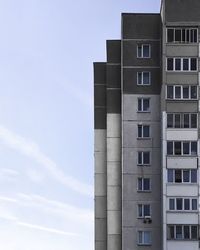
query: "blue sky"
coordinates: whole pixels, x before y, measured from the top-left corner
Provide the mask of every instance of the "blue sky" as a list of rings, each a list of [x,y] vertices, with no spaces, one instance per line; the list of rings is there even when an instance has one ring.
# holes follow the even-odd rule
[[[81,0],[76,1],[62,0],[0,0],[0,124],[0,245],[2,250],[93,250],[93,122],[93,61],[104,61],[106,57],[105,52],[105,39],[120,39],[121,12],[158,12],[160,8],[160,0]]]

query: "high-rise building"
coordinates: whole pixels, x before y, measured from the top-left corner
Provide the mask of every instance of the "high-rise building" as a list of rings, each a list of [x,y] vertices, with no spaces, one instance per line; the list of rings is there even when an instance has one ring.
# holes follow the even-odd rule
[[[161,4],[161,12],[153,14],[126,13],[122,15],[122,25],[121,40],[107,40],[107,61],[103,63],[94,63],[95,135],[95,250],[198,250],[200,245],[199,237],[200,211],[199,207],[200,181],[199,161],[200,151],[200,145],[199,114],[200,110],[199,95],[200,76],[199,71],[200,47],[200,0],[163,0]]]

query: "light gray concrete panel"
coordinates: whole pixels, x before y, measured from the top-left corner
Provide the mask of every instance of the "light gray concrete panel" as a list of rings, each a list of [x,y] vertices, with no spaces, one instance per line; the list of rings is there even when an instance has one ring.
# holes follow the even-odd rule
[[[108,186],[107,189],[107,209],[110,210],[121,210],[121,195],[118,194],[121,194],[121,187],[119,186]]]
[[[108,123],[107,130],[107,137],[120,137],[121,135],[121,115],[119,114],[107,114],[107,125]]]
[[[106,151],[98,152],[100,151],[96,152],[95,153],[95,173],[106,173]]]
[[[96,196],[95,199],[95,218],[106,218],[107,214],[107,200],[106,196]]]
[[[108,163],[110,161],[118,161],[118,163],[121,159],[121,139],[119,138],[107,138],[107,159]]]
[[[189,56],[197,57],[198,55],[198,46],[197,44],[191,45],[184,44],[180,46],[180,44],[175,44],[171,45],[171,44],[166,46],[166,54],[169,58],[169,56],[176,57],[181,57],[186,56],[191,57]]]
[[[108,162],[107,164],[108,168],[107,175],[108,181],[108,185],[112,185],[117,186],[115,185],[121,186],[121,162]]]
[[[112,250],[122,250],[121,245],[122,244],[121,241],[121,236],[120,234],[118,235],[108,235],[108,240],[107,249]]]
[[[95,250],[106,250],[107,248],[107,241],[96,241],[95,244]]]
[[[95,136],[94,142],[95,140],[94,150],[95,152],[98,151],[96,152],[101,151],[105,151],[106,147],[106,130],[100,129],[96,129],[95,132],[94,136]]]
[[[106,174],[95,174],[95,196],[106,196],[107,192],[106,183],[106,178],[107,180]]]
[[[179,101],[175,102],[169,102],[169,100],[166,104],[166,111],[169,112],[186,112],[184,113],[189,112],[198,112],[198,102],[196,101],[192,102],[188,102],[184,101],[183,102]]]
[[[160,108],[158,104],[160,101],[160,96],[158,95],[143,95],[125,94],[127,95],[123,95],[123,120],[131,120],[136,121],[136,120],[140,121],[151,120],[160,120]],[[146,98],[150,98],[150,113],[142,113],[137,111],[138,103],[138,98],[142,98],[140,97]]]
[[[105,241],[107,238],[107,231],[105,230],[107,223],[106,219],[95,218],[95,237],[96,241]]]
[[[198,73],[192,73],[180,72],[182,73],[174,72],[167,72],[166,75],[166,83],[169,84],[197,84],[198,82]]]
[[[108,211],[108,228],[107,226],[108,233],[109,235],[116,234],[120,234],[121,232],[121,226],[118,222],[119,218],[121,218],[121,211]]]

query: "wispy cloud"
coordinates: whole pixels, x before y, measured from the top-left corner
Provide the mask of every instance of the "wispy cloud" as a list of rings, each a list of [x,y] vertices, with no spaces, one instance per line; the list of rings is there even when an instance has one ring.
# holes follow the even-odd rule
[[[46,169],[51,176],[53,178],[72,190],[84,195],[92,196],[93,190],[92,186],[84,183],[71,176],[67,175],[59,168],[57,164],[42,152],[37,144],[13,132],[2,126],[0,126],[0,139],[4,144],[13,149],[31,158],[37,162]]]

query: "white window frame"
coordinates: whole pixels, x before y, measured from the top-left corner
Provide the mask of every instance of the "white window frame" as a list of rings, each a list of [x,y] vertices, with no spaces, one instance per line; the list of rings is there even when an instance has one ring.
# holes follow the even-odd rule
[[[137,85],[140,86],[147,86],[151,85],[151,72],[149,71],[140,71],[142,72],[137,72]],[[148,84],[144,84],[144,73],[148,73],[149,75],[149,83]],[[139,83],[139,74],[141,74],[141,83]]]
[[[198,58],[196,57],[167,57],[166,60],[166,71],[169,72],[197,72],[198,70]],[[180,59],[181,61],[181,69],[179,70],[175,70],[175,59]],[[188,61],[189,63],[188,70],[183,70],[183,60],[185,59],[189,59]],[[173,68],[172,70],[168,70],[168,59],[173,59]],[[196,59],[196,70],[191,70],[191,61],[192,59]]]
[[[166,128],[169,129],[197,129],[198,127],[198,114],[196,113],[167,113],[167,119]],[[184,127],[184,117],[185,115],[189,115],[189,126],[188,128]],[[180,127],[176,127],[175,124],[175,115],[180,115]],[[197,126],[194,128],[192,128],[192,115],[195,115],[196,117],[196,122]],[[172,117],[172,125],[173,123],[172,127],[168,127],[168,115],[172,115],[173,119]]]
[[[177,44],[187,44],[191,43],[194,44],[198,43],[198,32],[198,28],[194,27],[189,28],[185,27],[167,27],[166,30],[166,42],[170,44],[176,43]],[[197,31],[197,41],[195,42],[191,42],[191,33],[194,29],[195,30]],[[181,30],[181,41],[175,41],[175,30]],[[174,30],[173,31],[173,41],[171,42],[168,41],[168,29]],[[185,41],[182,40],[182,35],[184,29],[185,31]],[[187,41],[187,30],[189,30],[189,41]],[[193,41],[194,39],[194,32],[193,34]]]
[[[149,124],[138,124],[138,137],[136,138],[141,139],[148,139],[152,137],[150,137],[151,133],[150,126]],[[144,136],[144,127],[148,127],[149,129],[149,136],[147,137]],[[141,132],[142,130],[141,134],[142,133],[140,138],[139,133],[139,127],[141,127]]]
[[[150,98],[139,97],[138,99],[137,112],[146,113],[150,113]],[[149,102],[149,106],[148,110],[144,110],[144,100],[148,100]],[[139,100],[141,100],[141,110],[138,109],[139,105]]]
[[[174,233],[174,238],[169,238],[169,234],[167,238],[169,240],[183,241],[186,240],[198,240],[198,225],[190,225],[192,224],[183,225],[179,224],[181,225],[167,225],[168,227],[168,231],[170,227],[173,227],[174,231],[173,229]],[[189,238],[184,238],[184,226],[189,226]],[[176,231],[177,227],[181,227],[182,237],[180,238],[176,238]],[[195,226],[197,230],[197,238],[193,239],[192,238],[192,227]]]
[[[149,206],[149,215],[146,216],[151,216],[151,205],[149,204],[138,204],[137,207],[137,211],[138,219],[144,219],[146,215],[145,216],[144,209],[145,206]],[[142,210],[142,214],[140,217],[140,211],[139,213],[140,210],[140,206]]]
[[[167,175],[167,183],[170,184],[187,184],[185,185],[190,184],[195,184],[196,186],[197,182],[192,182],[191,180],[192,178],[191,171],[194,170],[192,171],[196,170],[196,175],[198,175],[197,169],[168,169],[167,171],[173,171],[173,182],[168,182],[168,172]],[[175,181],[175,172],[176,170],[180,170],[181,172],[181,181],[180,183]],[[184,179],[183,175],[183,171],[189,171],[189,182],[185,182]]]
[[[175,101],[180,100],[197,100],[198,98],[198,89],[197,85],[166,85],[166,99],[169,100],[177,100]],[[175,91],[175,89],[178,87],[182,88],[181,89],[181,96],[180,98],[176,98]],[[183,89],[185,88],[188,87],[189,93],[189,97],[187,98],[183,98]],[[191,98],[191,88],[194,87],[196,88],[197,97],[195,98]],[[173,87],[173,98],[168,98],[168,87]]]
[[[139,229],[137,236],[138,234],[138,245],[144,245],[149,246],[147,245],[152,245],[152,235],[151,231],[147,230],[146,231],[140,230]],[[146,242],[148,243],[144,242],[145,237],[144,236],[145,233],[149,233],[150,242]],[[140,238],[139,234],[142,233],[142,242],[140,242]]]
[[[149,44],[138,44],[137,47],[137,58],[142,59],[146,59],[151,58],[151,45]],[[148,46],[149,48],[149,56],[147,57],[144,56],[144,46]],[[141,47],[141,58],[139,55],[139,47]]]
[[[173,144],[173,154],[167,155],[170,156],[192,156],[196,157],[198,153],[198,142],[196,141],[166,141],[168,142],[172,142]],[[175,142],[181,142],[181,154],[179,155],[175,154]],[[197,144],[197,153],[196,155],[190,154],[192,153],[191,148],[191,144],[192,142],[196,142]],[[183,143],[189,143],[189,154],[184,154],[183,151]]]
[[[140,177],[136,180],[138,180],[137,183],[137,191],[140,192],[151,192],[151,179],[149,178],[144,177]],[[147,179],[149,180],[149,189],[148,190],[144,190],[144,180]],[[139,186],[139,180],[142,180],[142,188],[140,191]]]
[[[149,151],[138,151],[137,161],[137,165],[142,166],[150,166],[151,164],[151,152]],[[144,153],[148,153],[149,155],[149,163],[144,163]],[[140,164],[139,159],[139,154],[141,154],[141,159],[142,159]],[[144,138],[148,138],[150,137],[146,137]],[[141,138],[140,136],[139,138]]]
[[[168,211],[173,212],[181,211],[188,212],[194,212],[198,211],[198,200],[197,198],[185,197],[169,197],[168,202]],[[182,210],[178,210],[177,207],[177,199],[182,199]],[[196,200],[197,204],[197,209],[192,209],[192,200]],[[185,201],[186,199],[189,200],[189,210],[186,210],[185,207]],[[170,209],[170,200],[174,200],[174,209]]]

